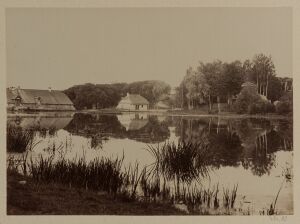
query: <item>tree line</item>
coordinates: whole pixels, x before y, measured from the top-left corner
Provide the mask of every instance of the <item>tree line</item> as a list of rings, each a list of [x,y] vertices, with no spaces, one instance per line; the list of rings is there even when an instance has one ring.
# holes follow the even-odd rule
[[[73,102],[76,109],[93,109],[112,108],[117,106],[120,101],[122,97],[126,96],[127,93],[134,94],[139,94],[144,97],[148,100],[151,106],[158,102],[162,97],[169,95],[171,88],[169,85],[164,82],[155,80],[149,80],[145,81],[140,81],[129,83],[97,84],[93,84],[89,83],[81,85],[75,85],[63,91],[71,100]]]
[[[190,109],[197,109],[207,104],[208,112],[212,112],[214,104],[217,104],[218,112],[221,112],[221,103],[227,104],[230,111],[233,110],[239,113],[260,112],[269,112],[275,109],[272,103],[276,101],[281,100],[279,111],[292,111],[292,93],[286,96],[286,85],[283,89],[283,78],[277,77],[275,67],[272,58],[263,54],[257,54],[251,60],[227,62],[223,62],[219,60],[206,63],[200,62],[196,68],[190,67],[187,70],[179,86],[175,88],[175,94],[170,96],[171,86],[164,82],[155,80],[140,81],[129,83],[97,84],[93,84],[89,83],[81,85],[76,85],[64,91],[73,102],[76,109],[93,109],[112,108],[117,106],[120,101],[127,93],[138,94],[146,98],[150,104],[150,108],[162,99],[173,108]],[[241,92],[243,83],[248,82],[255,84],[257,94],[255,95],[246,91]],[[237,110],[233,109],[238,101]],[[235,105],[232,104],[235,100]]]
[[[242,88],[242,84],[245,82],[251,82],[255,84],[257,88],[257,93],[263,96],[272,102],[278,100],[283,94],[280,78],[276,77],[275,67],[271,57],[263,54],[256,54],[251,61],[248,59],[243,62],[237,60],[230,63],[224,63],[219,60],[207,63],[199,62],[199,65],[195,68],[190,67],[188,68],[184,77],[176,91],[175,99],[173,100],[174,106],[183,108],[192,109],[199,107],[204,104],[207,104],[211,113],[214,102],[218,104],[218,110],[220,113],[220,103],[227,103],[230,109],[233,102],[233,98],[239,94]]]

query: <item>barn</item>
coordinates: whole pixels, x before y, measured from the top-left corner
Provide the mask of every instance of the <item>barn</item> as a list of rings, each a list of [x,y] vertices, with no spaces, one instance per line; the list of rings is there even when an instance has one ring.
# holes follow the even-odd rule
[[[136,94],[131,94],[127,93],[127,95],[121,99],[121,100],[117,106],[117,109],[135,111],[145,111],[149,109],[149,101],[140,95]]]
[[[10,110],[23,110],[46,111],[73,111],[75,110],[74,106],[72,102],[67,95],[62,92],[57,90],[53,90],[50,88],[47,90],[25,89],[22,89],[18,87],[19,88],[7,88],[7,108]]]

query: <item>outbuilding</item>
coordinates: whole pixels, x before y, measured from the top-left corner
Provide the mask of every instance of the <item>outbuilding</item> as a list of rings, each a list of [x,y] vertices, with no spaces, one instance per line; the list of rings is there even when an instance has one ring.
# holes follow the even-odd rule
[[[47,90],[27,89],[23,89],[19,88],[7,88],[7,108],[10,110],[24,110],[47,111],[67,111],[71,110],[71,111],[75,110],[74,106],[72,102],[66,94],[62,92],[57,90],[53,90],[50,88]]]
[[[149,109],[149,103],[147,99],[138,94],[131,94],[127,93],[127,95],[121,99],[121,100],[117,106],[117,109],[135,111],[145,111]]]

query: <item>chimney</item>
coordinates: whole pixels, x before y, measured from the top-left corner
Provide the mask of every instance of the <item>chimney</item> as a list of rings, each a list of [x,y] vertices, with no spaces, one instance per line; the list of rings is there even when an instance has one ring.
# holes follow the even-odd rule
[[[50,87],[48,87],[48,91],[51,92],[52,90],[52,88]]]

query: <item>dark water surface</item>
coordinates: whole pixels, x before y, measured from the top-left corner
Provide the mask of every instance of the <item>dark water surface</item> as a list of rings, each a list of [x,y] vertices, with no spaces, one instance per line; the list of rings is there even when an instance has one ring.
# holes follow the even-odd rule
[[[207,188],[218,185],[220,189],[231,188],[238,184],[236,207],[242,213],[257,214],[266,210],[275,199],[278,191],[281,188],[276,207],[279,214],[293,214],[293,189],[292,180],[286,178],[287,171],[292,170],[293,150],[293,126],[292,121],[260,118],[253,118],[239,119],[216,117],[195,117],[152,115],[145,113],[136,114],[130,113],[119,115],[82,114],[80,113],[60,115],[55,117],[52,115],[8,116],[8,125],[25,129],[38,127],[35,137],[35,141],[40,143],[28,155],[34,158],[40,155],[47,156],[54,155],[58,158],[62,156],[69,159],[85,156],[86,160],[91,160],[97,157],[108,157],[112,158],[124,156],[124,166],[138,162],[142,166],[150,166],[155,163],[155,158],[149,151],[149,146],[156,147],[165,143],[182,141],[196,143],[201,141],[208,145],[210,156],[206,163],[209,168],[209,175],[198,180],[189,179],[187,183],[181,182],[182,186],[193,186]],[[9,156],[20,157],[22,153],[8,152]],[[175,190],[173,181],[168,181],[171,190]],[[186,210],[186,206],[178,202],[177,207]],[[60,149],[54,152],[53,148]],[[184,163],[184,160],[177,163]]]

